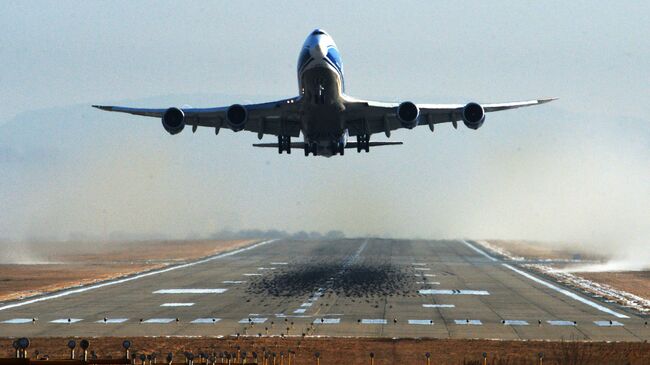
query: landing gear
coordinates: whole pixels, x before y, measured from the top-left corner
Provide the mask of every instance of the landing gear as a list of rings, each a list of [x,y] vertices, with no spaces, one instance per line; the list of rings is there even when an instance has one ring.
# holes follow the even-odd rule
[[[314,156],[317,156],[317,145],[318,144],[314,143],[305,142],[304,150],[305,156],[309,156],[310,153],[313,153]]]
[[[278,135],[278,154],[282,154],[283,150],[287,152],[287,154],[291,154],[291,137],[289,136],[284,136],[280,135],[279,137]]]
[[[358,135],[357,138],[357,152],[360,153],[363,149],[365,152],[369,152],[370,142],[370,136],[368,135]]]

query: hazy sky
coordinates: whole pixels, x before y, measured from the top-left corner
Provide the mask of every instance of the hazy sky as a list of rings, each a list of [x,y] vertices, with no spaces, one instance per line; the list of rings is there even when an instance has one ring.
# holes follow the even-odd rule
[[[56,169],[0,162],[10,181],[0,188],[0,201],[15,210],[3,210],[0,237],[25,237],[52,233],[62,238],[71,232],[110,230],[160,232],[172,235],[202,234],[222,228],[342,229],[350,233],[402,236],[464,236],[598,241],[611,246],[622,240],[648,245],[650,234],[650,40],[649,5],[644,2],[542,1],[300,2],[206,2],[112,1],[0,2],[0,127],[6,152],[36,143],[66,151],[65,143],[76,145],[73,159],[56,158]],[[332,34],[342,53],[348,93],[358,97],[423,102],[494,102],[553,96],[561,99],[546,106],[489,115],[484,127],[477,131],[440,126],[432,136],[426,127],[393,135],[406,145],[332,159],[277,156],[276,152],[250,149],[256,138],[252,134],[224,132],[217,137],[209,130],[167,137],[157,121],[86,110],[82,116],[107,126],[96,130],[103,140],[61,142],[51,141],[31,114],[36,109],[119,102],[152,107],[145,99],[181,102],[178,95],[191,95],[184,102],[196,106],[226,103],[296,95],[295,63],[303,39],[317,26]],[[32,133],[11,137],[19,121]],[[79,207],[93,205],[102,218]],[[132,139],[123,139],[128,128],[135,128]],[[241,94],[248,100],[231,100]]]

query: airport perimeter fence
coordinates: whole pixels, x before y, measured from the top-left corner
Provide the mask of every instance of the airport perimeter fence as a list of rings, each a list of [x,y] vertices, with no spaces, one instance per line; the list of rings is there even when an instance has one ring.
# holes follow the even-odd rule
[[[202,352],[195,354],[191,352],[185,352],[180,357],[175,357],[173,353],[169,353],[163,358],[159,358],[160,354],[155,352],[148,353],[131,353],[131,341],[127,340],[122,342],[123,354],[120,358],[98,358],[95,352],[90,350],[90,342],[84,339],[79,342],[78,346],[81,351],[76,351],[77,345],[76,340],[70,340],[67,345],[69,355],[67,359],[55,359],[46,354],[42,354],[36,351],[30,354],[28,350],[31,342],[26,338],[20,338],[12,342],[16,357],[10,358],[0,358],[0,365],[158,365],[243,365],[247,364],[268,365],[295,365],[304,364],[321,365],[321,361],[325,362],[319,352],[315,352],[305,360],[304,355],[299,363],[296,357],[296,352],[290,349],[279,352],[268,351],[264,348],[259,353],[255,351],[246,351],[237,346],[230,351],[208,353]],[[490,361],[485,351],[480,359],[467,361],[463,361],[463,365],[487,365],[501,364],[501,361]],[[389,361],[377,358],[373,352],[365,353],[366,358],[365,363],[372,365],[376,363],[389,364]],[[432,365],[431,354],[427,351],[416,364]],[[533,364],[544,365],[544,354],[540,352],[536,355],[537,359]],[[346,364],[346,361],[337,360],[334,364]],[[359,359],[355,359],[354,363],[359,363]]]

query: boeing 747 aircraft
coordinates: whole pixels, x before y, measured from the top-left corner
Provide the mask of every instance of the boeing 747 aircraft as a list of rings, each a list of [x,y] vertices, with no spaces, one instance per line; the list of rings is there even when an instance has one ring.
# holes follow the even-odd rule
[[[236,132],[244,130],[257,133],[259,140],[266,134],[277,136],[278,143],[260,143],[252,146],[276,148],[280,154],[284,152],[291,153],[292,149],[303,149],[306,157],[310,155],[330,157],[337,154],[343,155],[346,148],[369,152],[370,147],[401,144],[401,142],[370,142],[371,134],[383,133],[390,138],[391,131],[402,128],[412,129],[420,125],[427,125],[432,132],[437,123],[451,123],[455,129],[460,120],[469,128],[475,130],[483,125],[486,113],[541,104],[554,100],[554,98],[514,102],[483,104],[472,102],[465,104],[416,104],[410,101],[391,103],[358,99],[346,95],[343,68],[339,51],[332,38],[324,30],[316,29],[307,38],[299,54],[297,69],[299,95],[288,99],[264,103],[206,108],[180,108],[154,109],[93,105],[102,110],[161,118],[164,129],[172,135],[181,132],[187,124],[195,132],[199,126],[213,128],[217,134],[222,127]],[[303,142],[292,142],[292,137],[299,137],[301,133],[303,137]],[[348,142],[350,137],[356,137],[356,142]]]

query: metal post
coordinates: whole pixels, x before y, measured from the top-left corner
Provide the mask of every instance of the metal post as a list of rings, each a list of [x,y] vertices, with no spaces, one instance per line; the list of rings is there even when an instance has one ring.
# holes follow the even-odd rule
[[[375,354],[372,352],[368,355],[370,355],[370,365],[374,365],[374,358]]]
[[[483,354],[483,356],[484,362],[483,360],[483,365],[487,365],[487,353],[485,352],[483,352],[482,356]]]

